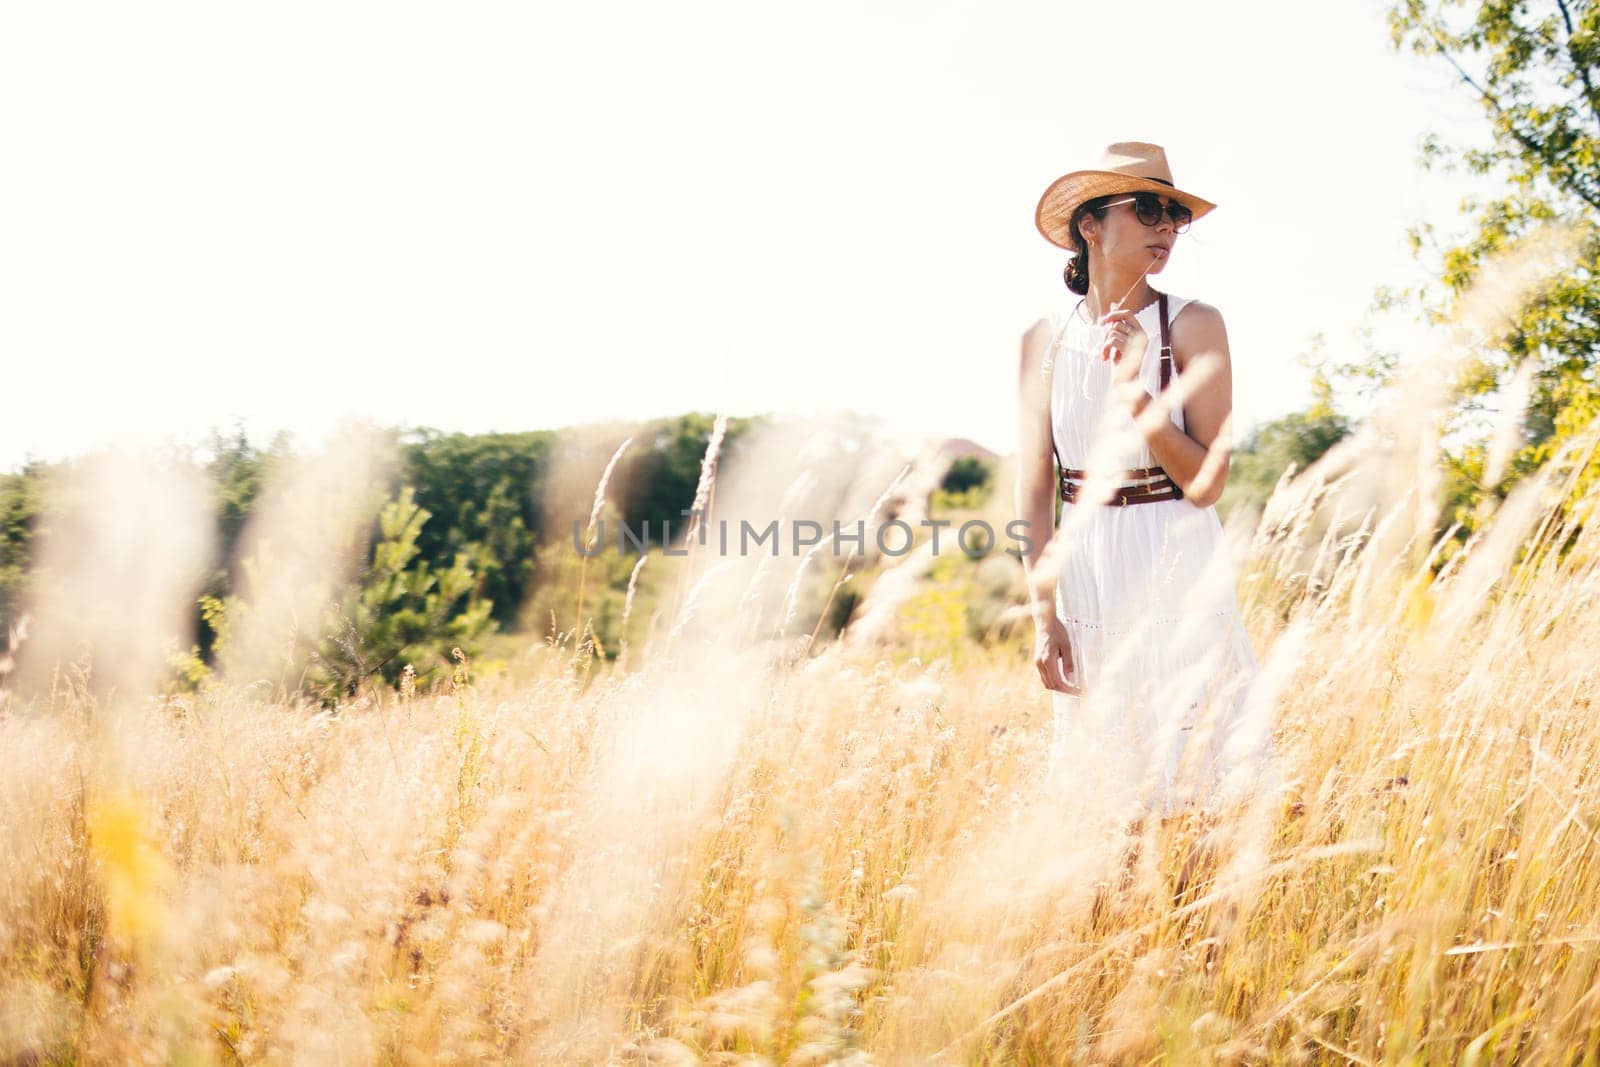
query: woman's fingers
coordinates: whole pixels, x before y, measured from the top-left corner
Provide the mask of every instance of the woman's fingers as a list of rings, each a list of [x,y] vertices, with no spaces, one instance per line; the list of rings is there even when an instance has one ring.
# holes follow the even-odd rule
[[[1057,646],[1052,646],[1047,657],[1046,663],[1041,669],[1045,677],[1045,684],[1048,689],[1072,695],[1078,694],[1079,690],[1069,664],[1069,654]]]
[[[1127,309],[1113,307],[1113,309],[1108,311],[1101,317],[1100,321],[1103,326],[1116,323],[1120,323],[1131,328],[1137,325],[1137,319],[1135,313]]]
[[[1106,337],[1101,350],[1101,359],[1119,362],[1125,350],[1128,339],[1141,329],[1134,312],[1120,306],[1120,302],[1114,302],[1109,310],[1101,316],[1100,323]]]
[[[1059,627],[1051,627],[1038,633],[1035,655],[1035,664],[1040,674],[1041,681],[1046,689],[1071,695],[1079,695],[1081,691],[1073,663],[1072,650],[1069,638]]]
[[[1122,354],[1122,349],[1126,342],[1126,330],[1116,330],[1111,333],[1102,351],[1102,359],[1109,359],[1114,362],[1119,362]]]
[[[1125,324],[1118,323],[1107,330],[1101,352],[1101,359],[1120,360],[1121,348],[1125,344],[1128,333]]]
[[[1066,692],[1073,695],[1079,695],[1081,691],[1075,669],[1072,664],[1070,653],[1063,652],[1063,676],[1066,687]]]
[[[1061,671],[1058,677],[1057,691],[1061,692],[1067,695],[1080,695],[1080,690],[1070,672],[1071,671]]]

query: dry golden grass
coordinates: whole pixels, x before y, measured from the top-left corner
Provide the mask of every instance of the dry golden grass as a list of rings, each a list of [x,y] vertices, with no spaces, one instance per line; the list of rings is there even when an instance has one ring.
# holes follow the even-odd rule
[[[596,675],[567,647],[540,647],[523,677],[408,698],[369,696],[335,714],[219,694],[124,712],[117,731],[101,729],[107,708],[68,687],[55,714],[6,717],[0,1007],[8,1060],[108,1062],[769,1062],[976,1063],[1348,1057],[1365,1061],[1562,1060],[1596,1054],[1597,853],[1595,657],[1600,628],[1596,536],[1582,530],[1563,557],[1537,553],[1472,604],[1456,601],[1471,559],[1429,596],[1432,615],[1373,597],[1365,614],[1305,599],[1272,646],[1296,651],[1279,699],[1279,741],[1299,783],[1298,802],[1256,825],[1151,824],[1138,839],[1088,833],[1035,789],[1049,724],[1036,678],[1008,651],[962,669],[827,652],[796,667]],[[1279,606],[1254,599],[1252,628],[1268,630]]]

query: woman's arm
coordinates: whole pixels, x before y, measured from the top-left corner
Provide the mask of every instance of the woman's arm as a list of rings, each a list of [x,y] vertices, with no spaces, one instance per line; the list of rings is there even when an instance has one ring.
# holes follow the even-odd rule
[[[1034,592],[1034,571],[1054,530],[1055,475],[1048,389],[1048,368],[1043,364],[1050,338],[1048,320],[1040,319],[1024,333],[1020,348],[1018,388],[1018,416],[1019,438],[1015,504],[1017,516],[1024,521],[1028,542],[1021,555],[1032,603],[1033,617],[1037,623],[1046,615],[1053,615],[1053,604],[1040,602]]]
[[[1167,394],[1140,404],[1135,420],[1155,459],[1198,508],[1214,504],[1225,489],[1231,462],[1231,416],[1232,404],[1231,359],[1223,317],[1215,307],[1193,300],[1171,324],[1172,354],[1180,375],[1172,381]],[[1169,412],[1182,403],[1187,433],[1173,423]],[[1135,380],[1131,385],[1149,397],[1148,391]]]
[[[1016,482],[1016,505],[1018,517],[1024,520],[1027,540],[1021,553],[1030,610],[1035,626],[1034,662],[1044,688],[1066,694],[1081,694],[1071,641],[1055,610],[1055,576],[1050,570],[1056,563],[1041,563],[1055,532],[1055,503],[1057,490],[1051,424],[1049,385],[1051,373],[1045,362],[1052,341],[1049,321],[1039,320],[1023,335],[1019,364],[1018,394],[1019,410],[1019,441]]]

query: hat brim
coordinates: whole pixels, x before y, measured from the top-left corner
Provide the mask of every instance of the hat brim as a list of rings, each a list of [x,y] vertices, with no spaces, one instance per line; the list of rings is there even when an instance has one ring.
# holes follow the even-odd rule
[[[1082,170],[1068,173],[1054,180],[1041,196],[1035,212],[1036,227],[1047,240],[1061,248],[1075,251],[1070,232],[1071,219],[1077,208],[1087,200],[1112,194],[1147,191],[1169,196],[1190,208],[1195,221],[1216,208],[1216,204],[1197,196],[1159,181],[1112,171]]]

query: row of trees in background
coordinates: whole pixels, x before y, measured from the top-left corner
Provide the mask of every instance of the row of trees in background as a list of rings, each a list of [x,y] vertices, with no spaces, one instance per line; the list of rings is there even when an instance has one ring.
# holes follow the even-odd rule
[[[555,432],[465,434],[419,429],[391,432],[393,463],[380,494],[386,502],[363,539],[367,554],[360,573],[332,604],[298,686],[331,698],[351,691],[362,679],[378,676],[395,683],[409,663],[420,683],[449,670],[452,647],[474,654],[480,640],[491,632],[518,629],[541,574],[541,555],[572,533],[549,508],[547,478],[556,449],[576,447]],[[218,434],[194,456],[212,493],[217,553],[208,567],[196,608],[197,645],[174,664],[189,681],[198,683],[215,664],[238,617],[250,606],[241,594],[252,561],[240,558],[245,532],[276,466],[291,457],[291,441],[284,435],[262,448],[240,433]],[[713,418],[699,413],[656,421],[638,429],[607,494],[621,522],[658,531],[665,521],[682,530],[684,509],[692,502]],[[0,477],[0,640],[26,610],[38,549],[61,505],[59,489],[75,460],[32,463]],[[729,419],[724,454],[736,453],[750,420]]]
[[[556,449],[565,447],[558,431],[464,435],[423,429],[396,434],[396,464],[384,489],[386,505],[372,521],[363,578],[346,593],[312,673],[316,685],[343,690],[372,673],[393,681],[406,663],[420,660],[445,670],[452,641],[467,650],[487,632],[538,628],[547,620],[527,617],[538,585],[571,561],[566,553],[547,559],[550,548],[563,549],[571,531],[547,511],[547,475]],[[275,465],[289,458],[290,442],[283,436],[262,448],[238,433],[216,434],[197,458],[211,487],[218,551],[203,584],[195,623],[199,642],[186,672],[198,679],[216,659],[231,613],[240,611],[241,539]],[[637,432],[608,493],[618,519],[633,529],[683,525],[683,511],[692,501],[714,419],[698,413],[652,423]],[[1335,412],[1324,380],[1313,408],[1257,427],[1237,448],[1224,509],[1260,506],[1290,464],[1301,470],[1350,430],[1349,420]],[[0,634],[21,615],[34,554],[53,508],[52,479],[71,466],[36,462],[0,477]],[[946,472],[932,505],[939,510],[975,508],[994,489],[995,469],[979,457],[962,456]],[[724,456],[736,455],[751,422],[729,419]],[[598,469],[606,455],[578,466]]]
[[[544,630],[574,583],[576,561],[570,543],[574,501],[584,502],[621,432],[595,433],[592,446],[559,431],[471,434],[391,430],[393,463],[376,497],[384,502],[361,541],[366,554],[359,575],[333,598],[297,677],[277,679],[332,701],[373,676],[395,684],[409,665],[419,684],[450,672],[453,647],[475,657],[488,634]],[[217,551],[204,577],[195,615],[196,646],[175,656],[174,667],[191,685],[204,683],[253,608],[250,593],[259,561],[245,557],[247,529],[278,466],[292,459],[290,439],[281,436],[262,448],[239,432],[217,435],[190,460],[201,466],[211,493]],[[612,517],[634,529],[684,528],[683,512],[692,502],[715,419],[698,413],[637,427],[607,491]],[[34,558],[59,503],[55,487],[74,461],[35,463],[0,477],[0,634],[24,611]],[[1238,451],[1233,503],[1260,503],[1290,461],[1303,466],[1337,437],[1334,418],[1292,416],[1260,431]],[[616,607],[633,566],[608,553],[587,563],[592,621],[603,654],[615,654],[620,627]],[[997,471],[983,458],[962,455],[947,470],[929,505],[939,513],[979,508],[994,490]],[[730,419],[722,447],[724,459],[737,456],[753,421]],[[572,485],[551,486],[552,477],[581,478]],[[825,629],[835,631],[848,620],[830,616]],[[550,501],[561,501],[568,514],[555,514]],[[555,472],[558,449],[565,460]]]

